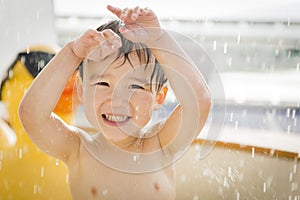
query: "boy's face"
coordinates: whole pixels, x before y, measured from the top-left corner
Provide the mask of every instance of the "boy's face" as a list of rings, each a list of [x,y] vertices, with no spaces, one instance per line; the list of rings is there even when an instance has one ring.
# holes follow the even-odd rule
[[[156,98],[156,92],[150,90],[150,79],[154,66],[154,59],[146,68],[144,63],[141,64],[135,52],[129,54],[132,65],[127,61],[123,64],[123,57],[113,62],[115,56],[112,55],[101,62],[91,62],[91,60],[85,68],[84,66],[83,89],[83,101],[85,109],[85,113],[87,118],[92,125],[98,129],[110,140],[116,141],[124,139],[130,135],[134,135],[138,133],[140,129],[146,125],[150,119],[154,105],[157,105]],[[154,83],[151,87],[155,88]],[[112,62],[111,65],[107,63]]]

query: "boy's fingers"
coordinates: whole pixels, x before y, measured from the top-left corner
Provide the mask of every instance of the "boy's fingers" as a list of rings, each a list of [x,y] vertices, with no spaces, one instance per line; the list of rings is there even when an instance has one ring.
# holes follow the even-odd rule
[[[104,36],[106,41],[111,48],[117,48],[121,47],[121,38],[115,33],[111,30],[109,29],[107,29],[103,31],[103,36]]]
[[[119,17],[121,15],[122,11],[120,8],[113,6],[109,5],[108,4],[107,9],[117,16]]]
[[[131,18],[132,20],[136,20],[140,14],[140,9],[141,11],[140,6],[139,8],[138,6],[134,8],[132,13]]]
[[[128,11],[129,9],[128,8],[124,8],[121,12],[121,13],[118,17],[123,20],[127,20],[126,19],[128,15]]]

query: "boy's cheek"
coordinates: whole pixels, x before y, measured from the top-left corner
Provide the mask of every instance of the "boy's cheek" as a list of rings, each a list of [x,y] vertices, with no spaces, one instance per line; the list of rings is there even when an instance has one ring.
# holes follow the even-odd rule
[[[153,95],[149,92],[141,91],[137,91],[133,93],[130,99],[130,103],[134,108],[135,112],[140,113],[143,115],[150,115],[152,110],[153,100]]]

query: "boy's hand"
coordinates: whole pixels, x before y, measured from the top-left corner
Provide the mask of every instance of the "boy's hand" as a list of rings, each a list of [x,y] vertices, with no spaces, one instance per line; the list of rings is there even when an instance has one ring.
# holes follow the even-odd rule
[[[151,44],[156,42],[164,33],[161,27],[158,19],[154,12],[150,9],[146,8],[134,7],[136,8],[132,9],[127,8],[123,9],[109,5],[108,4],[107,9],[117,16],[120,19],[124,22],[124,26],[120,28],[120,32],[124,35],[125,38],[134,42],[139,42],[147,44]]]
[[[95,61],[99,61],[114,52],[119,48],[121,47],[122,43],[120,37],[115,33],[109,29],[100,32],[91,29],[91,30],[86,31],[81,37],[74,41],[73,46],[73,51],[75,55],[82,59],[88,58],[89,59]]]

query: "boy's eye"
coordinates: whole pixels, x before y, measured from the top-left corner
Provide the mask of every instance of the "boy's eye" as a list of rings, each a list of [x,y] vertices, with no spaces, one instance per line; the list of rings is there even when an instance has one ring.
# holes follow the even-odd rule
[[[95,85],[107,86],[108,88],[110,86],[109,83],[105,82],[97,82]]]
[[[129,86],[129,89],[140,89],[144,90],[145,88],[139,85],[133,84]]]

